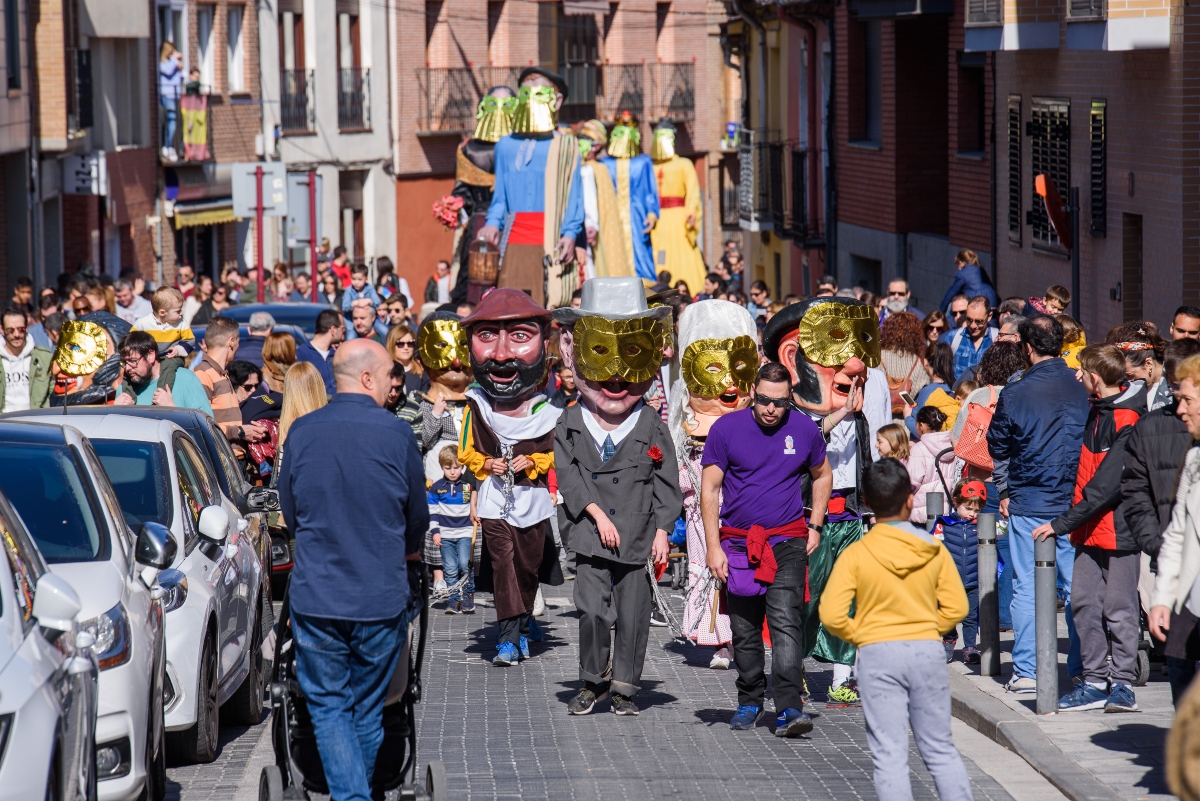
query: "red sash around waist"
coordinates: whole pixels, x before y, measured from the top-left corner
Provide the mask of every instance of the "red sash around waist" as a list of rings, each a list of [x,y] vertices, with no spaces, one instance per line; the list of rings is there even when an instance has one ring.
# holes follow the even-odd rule
[[[775,528],[765,528],[756,524],[747,530],[726,526],[720,526],[721,540],[745,538],[747,555],[750,566],[756,566],[754,578],[767,584],[773,584],[777,571],[777,564],[768,540],[772,537],[807,538],[808,532],[806,520],[802,517],[795,521]]]
[[[508,245],[543,245],[544,212],[517,212],[514,216],[508,238]]]
[[[685,205],[685,197],[660,197],[660,208],[664,209],[669,208],[679,208]]]

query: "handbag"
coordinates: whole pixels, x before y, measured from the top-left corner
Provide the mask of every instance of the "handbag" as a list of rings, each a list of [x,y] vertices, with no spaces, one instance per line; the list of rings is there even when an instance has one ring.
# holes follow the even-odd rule
[[[893,417],[903,417],[906,404],[900,396],[900,392],[911,393],[912,385],[911,376],[921,360],[914,357],[914,362],[906,377],[900,378],[887,377]]]
[[[988,448],[986,435],[991,423],[998,397],[995,387],[990,387],[990,402],[985,405],[972,402],[967,404],[967,417],[960,436],[954,445],[954,454],[970,465],[990,472],[994,466]]]

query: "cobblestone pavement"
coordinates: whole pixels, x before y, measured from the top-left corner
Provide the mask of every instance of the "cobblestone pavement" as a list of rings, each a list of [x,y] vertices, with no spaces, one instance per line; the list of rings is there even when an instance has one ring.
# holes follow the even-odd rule
[[[491,667],[496,629],[493,609],[483,606],[475,616],[447,616],[435,608],[424,678],[424,699],[417,708],[419,765],[436,759],[445,762],[452,799],[705,799],[874,799],[871,761],[859,709],[825,709],[821,702],[808,710],[818,716],[813,734],[795,741],[775,738],[766,720],[753,732],[732,733],[726,725],[736,700],[735,672],[707,670],[711,650],[673,643],[667,629],[653,627],[638,704],[642,711],[638,718],[616,718],[604,703],[589,717],[568,717],[564,704],[580,687],[577,674],[577,627],[569,582],[561,588],[546,588],[545,642],[533,645],[533,659],[513,668]],[[252,728],[224,729],[218,761],[209,766],[169,766],[169,799],[257,799],[258,772],[271,758],[266,722]],[[970,759],[965,759],[978,801],[1008,799],[1012,796]],[[936,798],[933,783],[910,740],[914,798]],[[809,685],[814,699],[823,699],[831,674],[816,663],[808,664]]]

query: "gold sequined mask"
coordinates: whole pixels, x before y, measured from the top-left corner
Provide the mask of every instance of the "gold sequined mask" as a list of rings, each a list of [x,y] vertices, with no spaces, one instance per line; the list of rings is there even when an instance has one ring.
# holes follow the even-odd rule
[[[640,154],[640,134],[638,129],[635,125],[617,124],[610,134],[607,151],[610,156],[620,159],[628,159]]]
[[[617,320],[589,316],[580,318],[574,327],[575,349],[575,361],[581,375],[588,380],[602,382],[618,377],[633,383],[649,380],[661,366],[664,349],[668,342],[669,330],[667,321],[648,318]]]
[[[812,308],[806,312],[800,323],[797,334],[797,341],[808,361],[827,367],[840,367],[852,357],[857,357],[869,367],[877,367],[880,363],[880,342],[877,312],[869,306],[837,303],[823,303]]]
[[[477,121],[473,136],[476,140],[495,142],[512,131],[512,118],[515,112],[517,101],[515,97],[499,97],[488,95],[481,99],[477,109],[476,119]]]
[[[430,320],[423,324],[418,331],[417,354],[422,364],[426,369],[437,370],[444,370],[451,367],[456,358],[464,367],[470,363],[467,336],[459,321],[455,320]]]
[[[655,129],[650,154],[652,159],[657,162],[671,159],[675,154],[675,145],[676,131],[669,129]]]
[[[72,376],[83,376],[93,374],[106,359],[107,335],[104,329],[96,323],[84,321],[66,321],[63,325],[61,335],[54,356],[55,361],[63,373]]]
[[[548,133],[557,129],[557,112],[554,106],[557,96],[556,88],[548,86],[522,86],[519,91],[515,110],[513,113],[512,128],[513,133]]]
[[[692,342],[686,349],[682,358],[682,376],[690,393],[696,397],[715,398],[727,392],[731,386],[743,394],[748,394],[753,386],[758,364],[758,356],[756,344],[752,338],[743,335],[732,339],[702,339]]]

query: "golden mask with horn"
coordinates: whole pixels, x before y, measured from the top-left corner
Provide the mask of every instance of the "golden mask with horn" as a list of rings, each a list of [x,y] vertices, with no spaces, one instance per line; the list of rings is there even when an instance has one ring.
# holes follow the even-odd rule
[[[85,376],[94,373],[106,359],[108,336],[104,329],[96,323],[83,321],[66,321],[63,325],[61,335],[54,356],[55,361],[64,374],[71,376]]]

